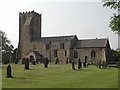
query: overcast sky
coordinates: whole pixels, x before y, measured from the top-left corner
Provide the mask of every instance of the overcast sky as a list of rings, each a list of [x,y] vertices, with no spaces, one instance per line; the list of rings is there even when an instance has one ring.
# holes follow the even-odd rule
[[[42,0],[44,1],[38,0],[0,0],[0,30],[4,31],[7,35],[8,39],[10,39],[12,44],[15,46],[13,47],[17,47],[19,38],[19,12],[23,12],[30,11],[34,10],[34,11],[42,14],[42,36],[51,36],[77,35],[79,39],[94,38],[98,37],[99,38],[103,38],[108,37],[110,42],[111,48],[116,49],[118,46],[118,36],[114,33],[113,33],[109,27],[110,18],[116,11],[109,8],[103,7],[101,2],[100,1],[102,0]]]

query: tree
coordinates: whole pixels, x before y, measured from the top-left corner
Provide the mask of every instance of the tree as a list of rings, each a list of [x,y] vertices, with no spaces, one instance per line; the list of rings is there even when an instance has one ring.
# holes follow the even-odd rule
[[[16,48],[13,50],[12,57],[12,61],[10,61],[16,64],[18,64],[18,55],[17,57],[18,53],[18,48]]]
[[[118,50],[113,50],[112,48],[111,53],[111,57],[113,62],[115,62],[120,61],[120,51]]]
[[[13,46],[10,42],[10,39],[9,41],[6,34],[4,34],[6,33],[0,30],[0,32],[2,36],[1,38],[2,40],[1,39],[2,45],[2,63],[6,64],[9,63],[12,56],[14,46],[13,48]]]
[[[104,2],[103,6],[110,7],[112,9],[118,9],[118,16],[115,12],[111,18],[111,20],[109,26],[112,30],[113,32],[118,33],[120,32],[120,12],[119,14],[120,10],[120,0],[113,0],[115,1],[107,0],[103,0],[103,4]]]

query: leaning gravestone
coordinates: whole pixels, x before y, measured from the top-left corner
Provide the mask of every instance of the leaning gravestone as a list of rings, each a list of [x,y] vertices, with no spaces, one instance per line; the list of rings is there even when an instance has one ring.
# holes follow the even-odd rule
[[[25,70],[29,69],[29,59],[27,59],[29,58],[25,59]]]
[[[73,60],[72,63],[72,69],[75,70],[75,64]]]
[[[9,64],[7,67],[7,76],[6,77],[8,78],[12,78],[11,71],[11,66]]]
[[[79,70],[82,66],[82,64],[79,57],[78,64],[78,68]]]

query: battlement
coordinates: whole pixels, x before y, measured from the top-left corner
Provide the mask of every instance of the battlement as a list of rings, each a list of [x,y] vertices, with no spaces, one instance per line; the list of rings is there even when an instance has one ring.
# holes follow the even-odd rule
[[[42,15],[40,14],[39,14],[33,10],[34,11],[30,11],[26,12],[28,11],[24,12],[19,12],[20,15],[32,15],[30,14],[38,15]]]

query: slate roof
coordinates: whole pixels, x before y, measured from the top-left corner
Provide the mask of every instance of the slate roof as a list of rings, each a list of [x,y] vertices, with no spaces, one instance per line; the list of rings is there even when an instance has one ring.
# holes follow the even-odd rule
[[[78,49],[79,48],[91,48],[89,47],[97,48],[101,48],[99,47],[103,48],[101,47],[106,47],[106,45],[108,41],[108,39],[106,38],[104,39],[94,39],[80,40],[76,41],[76,42],[73,46],[72,48]]]

